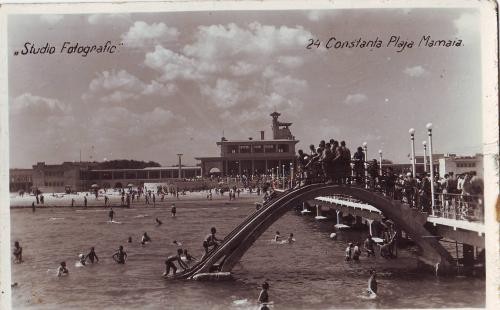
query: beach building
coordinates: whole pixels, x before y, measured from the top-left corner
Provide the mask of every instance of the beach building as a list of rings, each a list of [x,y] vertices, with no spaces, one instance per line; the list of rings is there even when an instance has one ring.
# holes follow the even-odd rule
[[[214,157],[196,157],[197,160],[201,161],[200,165],[202,177],[206,177],[210,175],[214,175],[229,176],[261,174],[267,173],[271,174],[272,170],[276,171],[279,167],[281,174],[284,168],[286,174],[295,160],[295,146],[299,141],[295,139],[290,130],[292,123],[278,121],[280,113],[276,112],[269,115],[272,117],[272,138],[266,139],[264,130],[260,132],[260,139],[234,140],[227,140],[224,136],[216,144],[220,149],[220,156]]]
[[[445,154],[445,156],[439,159],[439,165],[440,175],[443,176],[448,173],[453,172],[455,175],[465,173],[471,172],[475,172],[477,176],[483,178],[483,154],[476,154],[473,156],[458,156],[454,154]]]
[[[127,187],[130,183],[134,186],[142,186],[146,183],[170,183],[174,180],[195,178],[201,176],[201,168],[194,166],[179,166],[156,167],[150,167],[139,169],[97,169],[99,162],[64,162],[61,164],[45,164],[45,162],[39,162],[30,169],[23,169],[25,174],[30,174],[32,179],[32,184],[25,189],[36,188],[43,192],[56,192],[89,191],[94,183],[100,188],[118,188]],[[15,172],[17,176],[20,172]]]

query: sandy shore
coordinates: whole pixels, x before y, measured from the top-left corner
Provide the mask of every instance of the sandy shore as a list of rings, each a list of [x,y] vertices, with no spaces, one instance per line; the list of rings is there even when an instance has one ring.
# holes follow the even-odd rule
[[[99,194],[97,200],[93,193],[84,192],[80,192],[76,194],[53,193],[49,193],[44,194],[44,204],[36,204],[36,197],[33,195],[25,195],[21,197],[16,193],[12,193],[10,197],[10,208],[22,208],[31,207],[34,201],[37,208],[62,207],[71,207],[71,202],[74,198],[74,207],[84,207],[84,197],[87,196],[87,207],[105,207],[104,196],[108,196],[108,206],[117,207],[122,206],[120,193],[109,190],[106,194]],[[228,193],[224,193],[224,195],[216,195],[212,190],[212,200],[207,199],[208,191],[201,191],[199,192],[186,192],[185,195],[179,195],[179,198],[169,195],[165,195],[163,202],[159,196],[156,196],[155,207],[170,207],[173,203],[178,204],[191,203],[195,202],[204,204],[205,201],[208,205],[212,201],[227,201],[227,203],[236,203],[243,200],[246,202],[251,201],[262,201],[263,195],[259,195],[245,191],[241,192],[235,199],[230,201]],[[131,202],[131,208],[138,207],[153,207],[152,199],[150,199],[150,204],[146,205],[145,197],[141,195],[141,199]]]

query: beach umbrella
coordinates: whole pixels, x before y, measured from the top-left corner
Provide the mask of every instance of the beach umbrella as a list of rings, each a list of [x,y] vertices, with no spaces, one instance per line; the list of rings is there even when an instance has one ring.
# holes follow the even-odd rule
[[[131,183],[130,183],[126,186],[128,187],[132,187],[135,185]]]
[[[93,184],[92,183],[91,188],[97,188],[100,187],[96,184]]]

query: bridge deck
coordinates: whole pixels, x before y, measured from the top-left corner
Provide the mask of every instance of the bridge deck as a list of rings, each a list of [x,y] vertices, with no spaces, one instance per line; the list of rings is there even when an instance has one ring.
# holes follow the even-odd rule
[[[478,222],[472,222],[464,220],[448,219],[450,218],[428,216],[427,221],[431,223],[435,226],[440,225],[451,227],[455,230],[458,228],[463,230],[476,232],[480,235],[485,233],[485,224]],[[381,211],[374,207],[368,204],[341,199],[333,197],[322,196],[314,198],[315,200],[339,205],[376,213],[381,214]]]
[[[478,233],[480,235],[485,233],[485,226],[483,223],[477,222],[471,222],[464,220],[459,220],[440,217],[436,217],[430,216],[427,219],[428,222],[433,223],[434,226],[438,225],[442,225],[451,227],[455,230],[458,228],[469,231],[474,231]]]
[[[332,197],[327,197],[322,196],[314,198],[317,199],[315,200],[331,203],[337,204],[345,206],[354,208],[355,209],[359,209],[380,214],[381,214],[381,211],[374,207],[370,205],[362,203],[345,200],[340,199]]]

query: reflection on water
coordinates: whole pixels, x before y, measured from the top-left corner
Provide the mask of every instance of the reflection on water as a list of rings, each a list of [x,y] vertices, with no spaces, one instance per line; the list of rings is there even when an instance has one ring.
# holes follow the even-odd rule
[[[164,270],[164,259],[177,249],[171,242],[178,240],[196,257],[200,257],[202,250],[201,241],[209,232],[211,226],[217,227],[219,237],[225,235],[255,209],[251,202],[230,205],[212,201],[210,207],[206,202],[178,204],[177,218],[170,217],[170,208],[158,208],[116,209],[115,220],[124,224],[118,225],[107,223],[107,214],[99,210],[40,209],[33,215],[30,210],[12,210],[12,241],[19,240],[24,250],[24,263],[12,265],[12,281],[20,283],[13,291],[14,308],[65,309],[71,308],[184,309],[257,309],[256,301],[262,281],[267,280],[271,286],[269,293],[275,309],[383,308],[483,307],[485,303],[485,281],[477,278],[438,278],[416,269],[416,261],[408,252],[400,251],[400,258],[393,260],[361,258],[359,263],[344,262],[343,255],[348,240],[361,240],[365,234],[357,232],[343,232],[335,242],[329,239],[333,222],[319,222],[298,216],[292,212],[288,213],[259,238],[234,269],[234,280],[223,282],[165,281],[161,276]],[[379,298],[372,300],[364,298],[370,267],[379,271]],[[98,264],[75,267],[79,253],[87,253],[93,245],[100,260]],[[114,264],[111,257],[120,244],[129,255],[126,265]],[[286,237],[292,231],[297,242],[290,244],[271,243],[276,230]],[[55,277],[57,265],[64,260],[69,265],[70,276],[63,278]],[[153,242],[145,246],[140,245],[140,236],[147,231]],[[154,221],[157,216],[164,224],[157,227]],[[133,243],[126,243],[129,236],[133,239]]]

